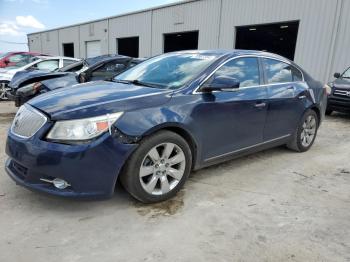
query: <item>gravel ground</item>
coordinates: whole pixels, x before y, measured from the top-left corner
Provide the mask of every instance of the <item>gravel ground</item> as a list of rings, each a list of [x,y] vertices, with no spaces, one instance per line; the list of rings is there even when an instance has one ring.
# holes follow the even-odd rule
[[[3,167],[6,157],[4,151],[7,131],[16,109],[9,103],[0,103],[0,261],[138,261],[350,261],[350,116],[338,114],[328,117],[321,127],[316,142],[310,151],[302,154],[293,152],[281,147],[259,153],[202,170],[193,173],[184,188],[175,199],[157,205],[143,205],[134,200],[119,187],[111,201],[79,201],[56,198],[31,192],[15,184],[6,174]]]

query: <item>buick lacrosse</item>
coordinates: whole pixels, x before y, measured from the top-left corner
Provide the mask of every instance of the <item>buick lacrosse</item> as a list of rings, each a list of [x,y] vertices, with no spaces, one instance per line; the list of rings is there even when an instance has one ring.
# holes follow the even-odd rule
[[[104,198],[112,196],[118,179],[131,195],[142,202],[149,203],[161,201],[171,198],[182,188],[191,171],[247,154],[273,147],[282,145],[299,152],[307,151],[312,146],[326,109],[327,91],[322,84],[314,80],[299,66],[280,56],[264,52],[236,50],[227,51],[216,50],[212,51],[187,51],[164,54],[150,59],[117,76],[113,82],[100,81],[81,84],[71,88],[65,88],[38,96],[22,106],[16,115],[8,134],[6,152],[9,157],[6,163],[6,171],[16,183],[33,190],[67,197]]]

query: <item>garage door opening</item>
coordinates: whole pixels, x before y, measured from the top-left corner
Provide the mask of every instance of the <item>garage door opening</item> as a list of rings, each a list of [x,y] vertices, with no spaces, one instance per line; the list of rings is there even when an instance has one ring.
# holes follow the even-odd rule
[[[278,54],[283,56],[292,60],[294,59],[295,51],[297,40],[299,24],[299,21],[292,22],[287,22],[270,24],[256,25],[236,27],[236,42],[235,49],[244,49],[266,51]]]
[[[193,31],[191,32],[181,32],[169,34],[164,34],[164,53],[176,51],[198,49],[198,41],[199,31]]]
[[[100,41],[90,41],[86,42],[86,57],[89,58],[99,56],[101,55],[101,45]]]
[[[119,55],[123,55],[133,57],[139,57],[139,37],[129,37],[127,38],[118,38],[117,41],[117,52]]]
[[[67,57],[74,57],[74,43],[64,43],[63,46],[63,55]]]

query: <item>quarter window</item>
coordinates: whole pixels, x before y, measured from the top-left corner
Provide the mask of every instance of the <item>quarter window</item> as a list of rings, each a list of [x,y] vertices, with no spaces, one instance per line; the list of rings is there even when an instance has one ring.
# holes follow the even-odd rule
[[[269,84],[276,83],[284,83],[296,81],[302,81],[302,75],[300,71],[291,65],[283,62],[271,59],[265,59],[267,58],[263,59],[264,68],[266,73],[267,81]]]
[[[260,79],[258,59],[251,57],[245,58],[238,58],[230,61],[225,64],[217,70],[214,74],[211,79],[213,79],[219,76],[224,76],[230,78],[234,78],[238,80],[240,84],[240,88],[243,87],[257,86],[260,85]]]

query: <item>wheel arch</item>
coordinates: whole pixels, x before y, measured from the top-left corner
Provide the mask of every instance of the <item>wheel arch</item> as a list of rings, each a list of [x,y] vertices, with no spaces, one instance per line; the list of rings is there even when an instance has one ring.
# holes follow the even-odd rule
[[[177,123],[169,123],[165,125],[159,125],[154,127],[150,130],[145,133],[142,137],[150,136],[156,133],[157,132],[164,130],[173,132],[181,136],[188,144],[191,150],[192,156],[192,170],[193,168],[194,170],[197,165],[198,161],[197,156],[198,158],[198,144],[197,142],[187,129],[181,125]]]

